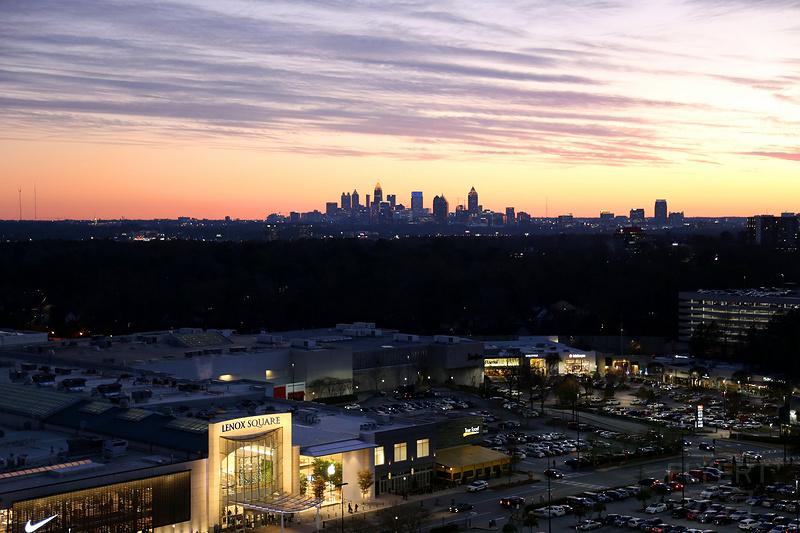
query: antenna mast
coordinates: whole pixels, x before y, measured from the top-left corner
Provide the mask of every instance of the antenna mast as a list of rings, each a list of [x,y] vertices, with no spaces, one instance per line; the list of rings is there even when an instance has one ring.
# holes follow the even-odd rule
[[[19,221],[22,221],[22,198],[21,194],[22,190],[21,188],[18,189],[19,197]]]

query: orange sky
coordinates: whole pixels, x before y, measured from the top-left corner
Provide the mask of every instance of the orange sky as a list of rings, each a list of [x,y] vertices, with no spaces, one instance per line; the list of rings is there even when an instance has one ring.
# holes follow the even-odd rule
[[[411,191],[423,190],[427,208],[436,194],[444,194],[453,209],[474,185],[484,208],[501,211],[510,205],[533,216],[597,216],[602,209],[623,215],[640,206],[651,216],[655,198],[667,198],[669,209],[690,216],[737,216],[800,211],[799,196],[800,63],[799,8],[794,2],[698,1],[647,1],[632,3],[563,2],[355,2],[340,4],[181,1],[146,9],[137,1],[94,1],[73,4],[0,3],[0,152],[3,161],[0,200],[0,219],[18,219],[22,188],[22,217],[44,219],[223,217],[258,219],[277,212],[325,210],[325,204],[356,188],[364,200],[379,180],[384,191],[408,206]]]

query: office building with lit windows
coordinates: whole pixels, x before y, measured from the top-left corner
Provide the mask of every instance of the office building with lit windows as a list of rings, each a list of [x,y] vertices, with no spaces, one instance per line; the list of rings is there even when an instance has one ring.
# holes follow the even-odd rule
[[[745,341],[751,328],[761,329],[767,326],[774,316],[794,310],[800,309],[800,298],[795,292],[781,289],[751,289],[749,290],[704,290],[679,292],[679,337],[681,341],[690,341],[694,330],[700,325],[709,326],[716,323],[719,341],[723,344],[735,344]]]

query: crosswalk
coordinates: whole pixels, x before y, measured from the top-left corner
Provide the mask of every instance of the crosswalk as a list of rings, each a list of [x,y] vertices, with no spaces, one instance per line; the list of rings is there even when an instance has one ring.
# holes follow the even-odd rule
[[[574,481],[567,479],[563,479],[558,483],[563,484],[570,485],[583,488],[600,490],[608,488],[604,485],[599,485]]]

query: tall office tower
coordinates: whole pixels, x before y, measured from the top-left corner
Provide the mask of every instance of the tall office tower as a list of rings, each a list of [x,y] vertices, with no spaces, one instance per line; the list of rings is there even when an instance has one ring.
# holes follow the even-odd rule
[[[684,212],[671,212],[668,217],[670,226],[682,226],[684,223]]]
[[[327,202],[326,205],[326,215],[329,216],[333,216],[337,213],[338,209],[336,202]]]
[[[412,216],[416,217],[422,214],[424,209],[423,204],[423,191],[412,191],[411,196],[411,206]]]
[[[366,196],[365,203],[365,207],[369,210],[371,207],[370,196],[368,193]]]
[[[342,193],[341,198],[341,209],[344,210],[348,211],[352,209],[351,198],[350,193]]]
[[[778,249],[786,249],[795,250],[800,240],[800,219],[796,216],[786,216],[776,217],[772,215],[762,215],[747,217],[747,235],[748,243],[765,246]]]
[[[516,223],[515,208],[513,207],[507,207],[506,209],[505,222],[507,225],[511,225],[515,223]]]
[[[449,209],[448,203],[444,195],[438,196],[438,195],[433,198],[433,215],[437,222],[445,223],[447,220]]]
[[[373,203],[378,204],[380,204],[383,200],[383,195],[381,186],[379,182],[376,185],[374,190]]]
[[[395,208],[396,204],[396,195],[392,194],[388,194],[390,195],[387,195],[387,200],[392,208],[393,209]]]
[[[354,191],[351,196],[351,204],[353,209],[358,209],[360,206],[359,199],[359,195],[356,189]]]
[[[654,212],[654,217],[656,224],[664,225],[668,223],[668,218],[667,201],[664,199],[658,199],[655,201]]]
[[[632,225],[639,224],[643,224],[645,220],[645,210],[642,208],[630,209],[630,224]]]
[[[470,214],[476,214],[480,213],[480,208],[478,202],[478,194],[473,186],[468,194],[468,210]]]

